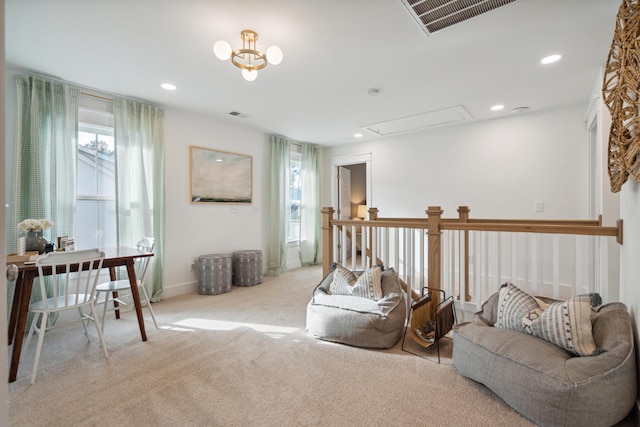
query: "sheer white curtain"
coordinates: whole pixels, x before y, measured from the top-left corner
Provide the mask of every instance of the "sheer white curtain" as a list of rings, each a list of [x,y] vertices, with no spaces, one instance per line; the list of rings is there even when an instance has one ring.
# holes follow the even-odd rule
[[[289,221],[290,212],[289,203],[289,180],[290,158],[290,143],[288,139],[280,136],[270,136],[271,150],[270,189],[271,192],[270,203],[269,246],[269,260],[267,272],[268,275],[276,276],[287,270],[286,264],[287,242],[287,228]]]
[[[115,152],[117,169],[116,174],[116,218],[119,244],[134,247],[142,237],[155,237],[155,245],[153,261],[147,274],[146,289],[153,302],[159,300],[162,293],[162,277],[165,241],[165,214],[164,133],[164,111],[154,106],[117,97],[114,101]]]
[[[290,171],[291,141],[284,137],[271,135],[270,204],[269,245],[269,260],[268,275],[277,275],[287,270],[287,246],[288,240],[287,231],[290,221],[291,210],[290,203]],[[313,145],[294,143],[301,146],[300,189],[300,226],[299,249],[300,262],[304,266],[313,265],[318,262],[320,231],[319,187],[318,147]]]
[[[315,265],[318,261],[318,257],[320,236],[320,217],[319,194],[319,174],[318,159],[319,147],[312,145],[302,144],[301,151],[301,201],[300,224],[300,237],[299,246],[301,262],[303,266]]]

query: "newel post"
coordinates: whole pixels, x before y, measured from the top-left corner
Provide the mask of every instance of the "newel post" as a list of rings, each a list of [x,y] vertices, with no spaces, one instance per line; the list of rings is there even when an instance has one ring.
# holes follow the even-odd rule
[[[363,255],[367,254],[368,262],[368,266],[371,267],[378,262],[377,253],[379,253],[379,248],[375,245],[373,231],[373,227],[371,224],[368,228],[368,243],[366,248],[366,252],[362,252]],[[378,214],[379,210],[375,207],[370,207],[368,210],[368,221],[376,221],[378,218]],[[375,253],[373,252],[375,248]]]
[[[464,264],[465,268],[464,275],[464,297],[467,302],[471,300],[469,289],[469,259],[470,261],[469,252],[469,231],[464,229]],[[458,210],[460,223],[468,223],[469,219],[470,208],[467,206],[459,206]],[[460,295],[458,295],[458,299],[460,299]]]
[[[379,208],[371,207],[368,210],[369,216],[369,220],[372,221],[377,220],[379,210],[377,209]]]
[[[441,236],[440,225],[441,217],[443,212],[439,206],[429,206],[426,211],[428,218],[427,224],[428,232],[428,275],[427,279],[428,287],[439,289],[442,289],[441,282]]]
[[[322,231],[323,276],[327,274],[330,270],[330,267],[333,260],[333,228],[331,224],[335,211],[332,207],[323,207],[321,211],[322,217],[322,223],[321,227]]]

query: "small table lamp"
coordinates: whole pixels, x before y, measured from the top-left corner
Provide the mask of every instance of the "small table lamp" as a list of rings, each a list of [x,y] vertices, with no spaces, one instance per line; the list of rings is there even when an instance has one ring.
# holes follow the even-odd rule
[[[364,220],[367,216],[367,206],[365,205],[358,205],[357,213],[357,217]]]

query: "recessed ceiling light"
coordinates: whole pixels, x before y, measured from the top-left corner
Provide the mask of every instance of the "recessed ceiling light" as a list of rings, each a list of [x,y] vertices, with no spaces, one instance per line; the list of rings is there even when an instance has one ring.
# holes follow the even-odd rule
[[[504,109],[504,105],[498,104],[499,105],[495,105],[491,107],[491,110],[494,111],[498,111]]]
[[[176,90],[176,86],[170,83],[164,83],[160,86],[164,89],[169,91],[173,91]]]
[[[355,133],[354,136],[356,138],[360,138],[364,135],[363,134],[358,132],[359,133]]]
[[[562,55],[558,54],[554,54],[543,58],[540,62],[542,64],[550,64],[559,61],[562,57]]]

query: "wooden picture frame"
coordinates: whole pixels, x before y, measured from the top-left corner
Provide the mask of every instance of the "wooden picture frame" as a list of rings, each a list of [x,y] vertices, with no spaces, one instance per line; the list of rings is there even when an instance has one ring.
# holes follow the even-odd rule
[[[192,204],[209,203],[221,203],[248,204],[252,203],[252,156],[195,146],[190,146],[190,199]]]

